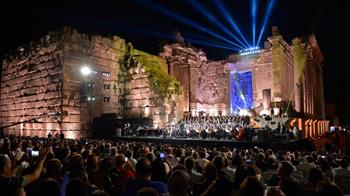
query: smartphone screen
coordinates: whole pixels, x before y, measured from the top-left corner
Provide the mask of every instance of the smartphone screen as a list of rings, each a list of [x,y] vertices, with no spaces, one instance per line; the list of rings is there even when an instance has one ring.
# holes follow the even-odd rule
[[[38,157],[39,155],[39,151],[36,151],[32,150],[31,153],[32,157]]]
[[[165,155],[164,152],[161,152],[160,155],[160,159],[163,160],[165,159]]]

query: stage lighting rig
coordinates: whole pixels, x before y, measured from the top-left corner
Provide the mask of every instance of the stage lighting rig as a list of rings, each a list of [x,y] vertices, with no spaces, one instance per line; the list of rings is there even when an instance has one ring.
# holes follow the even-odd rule
[[[261,51],[259,47],[257,45],[256,47],[252,47],[242,50],[239,51],[240,55],[243,56],[255,54],[257,54]]]

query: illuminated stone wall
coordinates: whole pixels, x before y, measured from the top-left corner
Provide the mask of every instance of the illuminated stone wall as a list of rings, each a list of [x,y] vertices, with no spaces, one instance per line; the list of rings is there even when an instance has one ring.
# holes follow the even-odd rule
[[[37,42],[32,42],[26,46],[22,46],[9,53],[7,58],[2,63],[1,92],[0,111],[0,126],[5,126],[22,122],[35,118],[43,114],[56,111],[61,111],[62,86],[62,71],[64,59],[64,50],[63,41],[64,37],[62,32],[53,32],[42,38]],[[22,123],[5,129],[5,133],[21,135],[32,135],[45,136],[49,130],[61,130],[61,123],[52,117],[47,117],[38,119],[29,123]]]
[[[89,131],[93,118],[98,117],[103,113],[115,113],[119,116],[123,117],[123,108],[121,102],[123,98],[124,84],[121,74],[121,69],[126,48],[125,40],[115,36],[109,38],[98,36],[87,36],[69,28],[64,28],[64,38],[63,85],[62,108],[62,130],[67,131],[67,135],[73,135],[73,133],[78,133],[82,136],[90,135]],[[91,75],[85,76],[81,73],[81,68],[85,66],[89,67],[92,71]]]
[[[163,91],[157,91],[156,85],[149,79],[161,75],[167,75],[167,71],[161,73],[145,72],[145,64],[130,61],[130,44],[116,36],[111,37],[89,36],[67,27],[59,31],[50,33],[38,42],[33,42],[29,45],[17,48],[10,56],[3,61],[3,70],[1,80],[0,119],[1,127],[18,123],[18,125],[6,128],[4,133],[28,136],[46,136],[50,131],[53,135],[61,131],[69,138],[74,138],[91,135],[91,124],[93,119],[105,113],[114,113],[123,118],[151,117],[157,125],[161,127],[180,116],[177,107],[177,103],[181,104],[180,98],[181,84],[167,76],[166,84],[162,83]],[[59,116],[55,117],[37,118],[51,112],[60,112]],[[81,70],[85,65],[91,69],[91,74],[83,76]],[[147,62],[148,67],[152,67],[152,62]],[[35,121],[25,122],[36,117]],[[162,64],[166,70],[166,63]]]

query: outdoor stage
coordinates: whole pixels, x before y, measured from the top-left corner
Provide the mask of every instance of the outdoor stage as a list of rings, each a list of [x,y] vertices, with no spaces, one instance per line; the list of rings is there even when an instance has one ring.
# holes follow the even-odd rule
[[[291,150],[314,150],[313,143],[306,139],[295,140],[283,141],[242,141],[224,140],[212,139],[188,138],[174,137],[166,136],[168,137],[160,136],[146,136],[142,137],[134,136],[121,136],[116,138],[117,141],[135,142],[156,143],[162,144],[183,145],[187,145],[209,147],[220,147],[220,146],[240,148],[252,148],[256,146],[263,148],[267,148]]]

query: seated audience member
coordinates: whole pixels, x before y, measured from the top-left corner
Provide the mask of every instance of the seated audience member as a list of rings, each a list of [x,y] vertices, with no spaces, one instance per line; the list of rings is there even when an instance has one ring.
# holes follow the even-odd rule
[[[60,184],[55,180],[51,178],[48,178],[44,180],[37,186],[37,189],[35,193],[36,196],[60,196]]]
[[[65,194],[65,196],[87,196],[89,191],[87,184],[86,184],[79,178],[74,178],[70,180],[66,187]]]
[[[175,196],[189,196],[191,195],[192,187],[192,183],[190,175],[185,171],[181,170],[175,170],[169,178],[168,183],[168,188],[170,195]]]
[[[149,187],[153,188],[158,191],[159,195],[166,195],[168,194],[168,190],[166,186],[163,182],[157,181],[151,181],[152,166],[151,162],[148,159],[144,158],[138,161],[135,167],[136,167],[136,177],[137,178],[128,180],[125,185],[123,190],[123,194],[121,195],[128,196],[135,196],[138,190],[145,187]]]
[[[239,196],[263,196],[264,194],[264,189],[263,185],[259,179],[255,176],[247,176],[244,181],[241,183],[239,191]]]
[[[334,182],[339,186],[341,187],[345,194],[346,194],[350,193],[350,174],[349,163],[346,159],[342,159],[340,163],[340,168],[335,168],[334,171]]]
[[[294,170],[293,164],[288,161],[282,161],[278,169],[279,185],[282,191],[284,192],[286,196],[290,196],[301,195],[301,188],[299,184],[291,175]]]

